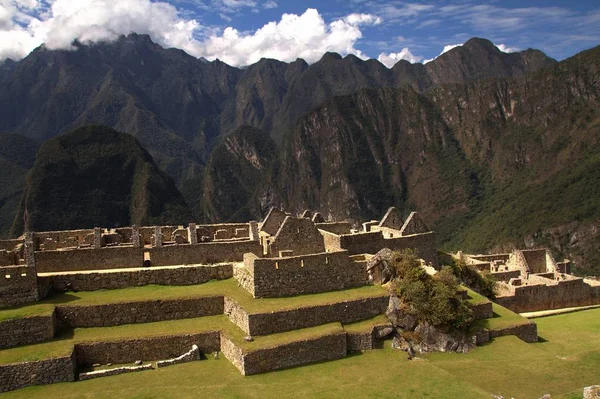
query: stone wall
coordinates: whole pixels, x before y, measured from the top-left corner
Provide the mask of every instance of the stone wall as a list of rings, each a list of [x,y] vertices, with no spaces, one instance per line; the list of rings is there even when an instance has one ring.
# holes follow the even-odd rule
[[[233,276],[238,282],[240,286],[254,296],[254,279],[252,275],[249,270],[245,267],[241,267],[235,266],[233,272]],[[247,263],[246,260],[251,258],[254,259],[256,255],[250,254],[246,254],[245,257],[245,263]]]
[[[93,291],[103,289],[116,289],[148,285],[190,285],[201,284],[215,279],[220,280],[233,277],[233,264],[219,264],[217,265],[170,268],[149,268],[127,271],[102,272],[94,273],[79,273],[39,276],[38,279],[40,284],[48,284],[53,290],[62,291],[66,289],[77,291]]]
[[[153,370],[153,364],[145,364],[147,365],[133,366],[127,366],[119,367],[108,369],[104,369],[95,371],[80,373],[78,377],[79,381],[83,381],[92,379],[97,378],[110,376],[123,374],[127,373],[143,371],[148,370]]]
[[[325,249],[323,237],[312,221],[308,219],[298,218],[287,216],[277,233],[273,238],[273,242],[269,244],[269,253],[271,257],[278,257],[281,251],[293,251],[294,255],[304,255],[325,252]]]
[[[324,230],[319,230],[323,237],[326,252],[336,252],[344,250],[341,246],[341,236]]]
[[[473,313],[474,320],[486,319],[494,317],[493,316],[493,310],[492,303],[488,301],[488,302],[471,305],[470,306],[471,309]]]
[[[76,246],[83,244],[86,236],[93,234],[94,230],[92,229],[81,229],[77,230],[54,231],[46,232],[34,232],[33,235],[36,246],[36,250],[39,250],[41,245],[48,241],[53,242],[52,246],[58,248],[64,248]]]
[[[368,332],[359,332],[347,333],[347,344],[346,342],[348,352],[352,352],[369,350],[374,349],[374,336],[372,331]]]
[[[101,270],[119,268],[126,268],[141,267],[143,264],[143,250],[140,248],[125,247],[108,247],[96,249],[90,248],[54,251],[35,251],[35,257],[36,267],[38,273],[93,270]]]
[[[244,354],[241,348],[236,345],[229,337],[226,333],[222,333],[220,341],[220,349],[225,358],[231,362],[243,375],[244,373]]]
[[[514,295],[506,296],[501,296],[496,298],[496,302],[501,305],[508,308],[517,313],[539,311],[600,304],[600,286],[591,286],[585,283],[583,279],[575,278],[576,279],[562,280],[552,285],[547,285],[541,284],[520,286],[514,287]]]
[[[222,314],[224,310],[223,296],[206,297],[183,299],[161,300],[116,303],[99,305],[74,305],[56,306],[57,318],[61,324],[71,328],[92,327],[106,327],[127,324],[147,323],[152,322],[199,317]]]
[[[497,281],[501,281],[506,282],[510,281],[511,278],[519,278],[521,274],[521,270],[510,270],[508,271],[496,272],[492,272],[491,274],[495,279]]]
[[[317,362],[339,359],[345,357],[347,353],[346,340],[346,332],[342,332],[302,341],[295,342],[271,348],[257,350],[244,354],[243,370],[241,370],[243,375],[249,375],[256,374],[268,371],[292,367]]]
[[[4,392],[17,389],[31,385],[41,385],[73,381],[75,381],[76,365],[74,353],[68,356],[32,362],[10,364],[4,365],[0,365],[0,392]]]
[[[370,232],[353,234],[340,236],[340,246],[352,255],[368,253],[373,254],[377,253],[380,249],[388,248],[394,251],[406,249],[416,249],[420,258],[436,267],[438,266],[438,260],[436,246],[436,237],[434,232],[389,238],[384,238],[381,231],[372,231]]]
[[[7,240],[0,240],[0,250],[12,251],[18,244],[22,244],[24,240],[14,239],[11,239]]]
[[[56,320],[54,311],[51,315],[41,316],[34,316],[7,320],[0,322],[0,348],[5,348],[41,342],[54,338],[56,330]]]
[[[280,258],[254,258],[253,266],[249,269],[254,278],[254,297],[278,297],[345,289],[365,285],[367,281],[367,275],[364,264],[350,260],[347,252],[326,253]]]
[[[316,223],[316,227],[320,230],[323,230],[338,235],[347,234],[351,234],[351,226],[350,222],[345,221],[343,222],[336,222]]]
[[[228,317],[231,322],[239,327],[243,331],[248,334],[250,334],[250,327],[249,316],[248,312],[241,307],[238,303],[230,298],[225,297],[224,302],[224,314]]]
[[[383,234],[379,231],[370,231],[372,232],[367,232],[345,235],[340,236],[340,247],[348,251],[351,255],[368,253],[373,254],[377,253],[380,249],[384,248],[383,243]]]
[[[434,232],[430,232],[428,233],[418,234],[386,239],[383,240],[383,248],[388,248],[394,251],[408,249],[416,249],[419,257],[435,267],[439,267],[438,256],[436,246],[436,236]]]
[[[384,313],[386,311],[389,301],[389,295],[383,295],[379,297],[368,298],[323,305],[314,306],[264,313],[248,314],[248,328],[246,331],[245,326],[238,324],[240,328],[250,335],[266,335],[316,326],[334,322],[349,323],[368,319]]]
[[[118,364],[131,363],[137,360],[149,361],[176,357],[188,351],[193,345],[197,345],[201,353],[208,353],[220,350],[220,332],[214,331],[194,334],[142,338],[107,342],[79,343],[74,346],[78,365],[91,365],[95,363],[103,364],[112,363]]]
[[[241,240],[239,241],[205,242],[194,245],[172,245],[148,249],[144,252],[149,252],[152,266],[173,265],[181,265],[204,264],[227,262],[242,262],[244,253],[253,253],[257,255],[262,255],[262,248],[259,241]]]
[[[0,249],[0,266],[12,266],[17,265],[19,260],[16,255],[12,250],[8,250]]]
[[[490,338],[494,338],[502,336],[511,335],[515,335],[526,343],[538,342],[537,327],[536,323],[529,323],[516,326],[508,327],[503,329],[497,330],[489,330]]]
[[[33,270],[26,266],[5,266],[0,268],[0,307],[7,306],[15,306],[30,303],[38,300],[39,296],[36,275]]]

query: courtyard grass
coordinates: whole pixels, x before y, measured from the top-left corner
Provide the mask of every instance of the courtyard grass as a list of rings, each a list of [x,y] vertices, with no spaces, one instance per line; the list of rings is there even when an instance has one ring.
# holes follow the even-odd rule
[[[369,319],[357,322],[351,323],[343,324],[344,330],[349,333],[363,333],[372,331],[375,326],[384,325],[389,325],[390,323],[385,315],[381,314]]]

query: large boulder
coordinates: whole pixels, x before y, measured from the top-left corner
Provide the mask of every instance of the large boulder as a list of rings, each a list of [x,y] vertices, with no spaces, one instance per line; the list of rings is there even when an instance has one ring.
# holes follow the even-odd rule
[[[418,320],[417,316],[411,313],[409,308],[403,304],[397,296],[393,295],[390,298],[386,312],[386,316],[390,322],[394,327],[399,328],[405,330],[412,330],[416,327]]]
[[[419,337],[419,342],[414,343],[413,346],[415,350],[421,353],[428,352],[454,352],[467,353],[475,347],[475,343],[473,339],[460,332],[444,332],[429,324],[422,322],[416,327],[414,331]]]
[[[593,386],[589,386],[584,388],[583,393],[583,399],[600,399],[600,385],[595,385]]]
[[[378,284],[382,285],[392,280],[396,275],[395,269],[392,262],[393,251],[389,249],[385,248],[376,253],[367,263],[367,270],[369,282],[373,284]]]

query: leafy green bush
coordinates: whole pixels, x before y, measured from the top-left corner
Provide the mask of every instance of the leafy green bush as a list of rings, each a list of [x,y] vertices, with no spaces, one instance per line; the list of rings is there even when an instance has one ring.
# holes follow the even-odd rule
[[[459,284],[451,267],[445,267],[433,277],[426,273],[424,269],[420,267],[420,262],[413,250],[405,250],[394,254],[392,261],[396,269],[396,278],[393,286],[400,300],[409,307],[411,312],[418,317],[421,321],[425,321],[437,327],[464,330],[468,329],[473,320],[472,312],[466,301],[459,293]]]
[[[448,264],[448,268],[452,271],[453,275],[460,280],[463,284],[484,296],[494,300],[496,293],[496,280],[490,272],[479,272],[473,265],[468,265],[463,261],[458,261],[448,257],[451,261],[442,262]]]

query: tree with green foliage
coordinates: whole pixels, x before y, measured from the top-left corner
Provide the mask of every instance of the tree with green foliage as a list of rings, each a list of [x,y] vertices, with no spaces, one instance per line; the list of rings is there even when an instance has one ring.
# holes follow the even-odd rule
[[[444,329],[452,329],[464,331],[469,328],[473,320],[473,314],[466,301],[459,292],[459,283],[451,267],[445,267],[434,276],[430,276],[425,270],[413,250],[406,250],[395,252],[392,261],[396,271],[396,277],[393,283],[393,288],[401,300],[419,320],[427,322],[436,327]]]

